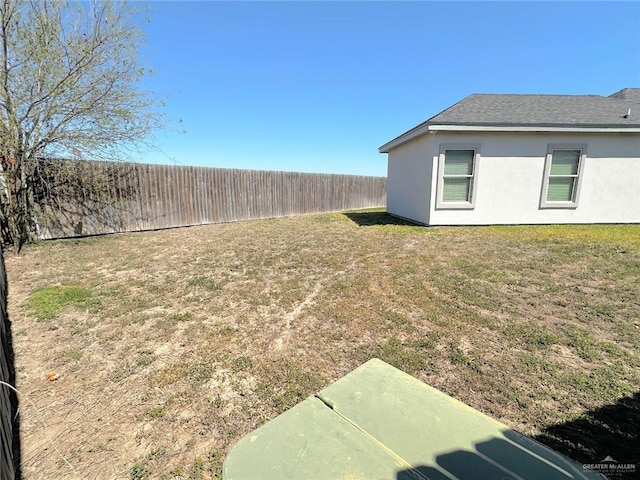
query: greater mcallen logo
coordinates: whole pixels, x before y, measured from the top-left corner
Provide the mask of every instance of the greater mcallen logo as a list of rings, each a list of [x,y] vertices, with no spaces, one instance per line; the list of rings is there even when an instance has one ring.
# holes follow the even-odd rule
[[[608,456],[598,463],[590,464],[583,464],[584,469],[588,469],[598,473],[600,473],[611,476],[612,475],[621,475],[636,472],[636,465],[632,463],[619,463],[610,456]]]

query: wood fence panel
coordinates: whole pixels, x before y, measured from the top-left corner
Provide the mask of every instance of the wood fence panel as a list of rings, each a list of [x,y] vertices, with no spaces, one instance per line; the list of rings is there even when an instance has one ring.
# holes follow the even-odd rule
[[[17,422],[19,419],[18,400],[14,392],[4,385],[0,385],[0,478],[9,480],[15,478],[14,461],[19,465],[19,445],[17,441],[19,426]],[[0,247],[0,380],[15,387],[15,374],[12,341],[11,323],[9,319],[7,308],[7,280],[2,250]]]
[[[232,198],[228,196],[230,189],[227,180],[227,174],[225,170],[216,170],[216,176],[213,188],[216,188],[216,198],[219,206],[220,216],[218,221],[223,222],[231,221],[231,209],[235,207]]]
[[[72,199],[64,188],[50,192],[39,223],[41,239],[58,238],[107,233],[158,229],[194,225],[286,216],[384,206],[386,202],[386,179],[381,177],[228,169],[106,162],[79,162],[78,168],[67,169],[85,176],[74,181],[86,181],[87,185],[82,187],[81,198]],[[102,185],[102,191],[92,191],[92,185]],[[60,162],[76,162],[71,159]]]
[[[214,222],[223,222],[224,215],[222,202],[220,202],[220,185],[219,181],[220,171],[221,170],[216,169],[212,170],[208,170],[209,181],[207,187],[212,193],[213,210],[212,211],[213,215],[212,220]]]

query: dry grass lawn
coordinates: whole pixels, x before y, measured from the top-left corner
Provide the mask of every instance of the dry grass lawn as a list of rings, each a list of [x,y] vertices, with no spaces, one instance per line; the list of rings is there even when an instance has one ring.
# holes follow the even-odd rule
[[[240,437],[373,357],[377,356],[523,433],[547,440],[586,463],[600,460],[588,440],[553,438],[549,430],[553,425],[590,419],[590,412],[636,397],[640,384],[640,226],[534,226],[442,228],[415,228],[376,211],[345,214],[330,214],[48,242],[27,247],[20,255],[6,254],[18,387],[22,393],[21,414],[23,479],[220,478],[223,457]],[[599,445],[621,462],[638,446],[637,431],[627,444]],[[61,374],[56,382],[45,379],[50,370]]]

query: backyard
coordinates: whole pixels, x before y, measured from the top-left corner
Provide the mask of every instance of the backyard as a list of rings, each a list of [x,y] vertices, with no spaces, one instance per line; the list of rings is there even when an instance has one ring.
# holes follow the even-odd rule
[[[583,463],[594,463],[609,455],[621,462],[638,462],[640,410],[640,225],[453,227],[416,227],[375,211],[346,212],[44,242],[26,247],[21,254],[5,253],[9,284],[9,306],[21,403],[22,476],[25,480],[58,478],[219,479],[224,456],[242,436],[375,356],[510,426],[556,448]]]

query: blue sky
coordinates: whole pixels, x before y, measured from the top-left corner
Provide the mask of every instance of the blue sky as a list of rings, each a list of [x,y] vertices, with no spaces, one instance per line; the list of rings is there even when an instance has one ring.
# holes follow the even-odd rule
[[[143,88],[155,90],[165,101],[169,125],[157,140],[159,149],[139,159],[144,162],[234,168],[374,175],[386,176],[386,156],[377,152],[379,146],[472,93],[610,94],[626,87],[640,87],[640,2],[255,2],[163,1],[150,3],[151,23],[143,25],[148,41],[140,53],[142,65],[153,67],[154,75],[144,81]]]

